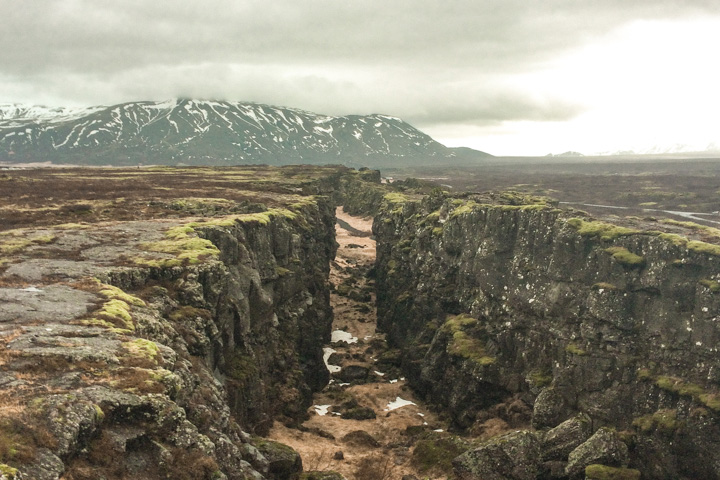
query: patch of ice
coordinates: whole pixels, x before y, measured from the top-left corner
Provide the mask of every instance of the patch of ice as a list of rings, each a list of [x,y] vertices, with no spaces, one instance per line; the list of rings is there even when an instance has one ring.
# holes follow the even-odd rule
[[[378,371],[374,371],[375,374],[381,377],[382,377],[386,374]]]
[[[440,433],[443,432],[443,429],[437,429],[432,431],[436,432]]]
[[[393,384],[398,382],[398,380],[396,379],[391,379],[393,380],[389,380],[389,383]]]
[[[314,408],[316,413],[321,416],[325,416],[328,412],[331,405],[314,405],[313,408]]]
[[[37,288],[33,286],[22,289],[21,290],[21,291],[30,292],[42,292],[42,290]]]
[[[331,336],[331,342],[345,342],[349,344],[357,343],[358,339],[357,337],[354,337],[349,333],[342,330],[333,330]]]
[[[405,400],[398,396],[399,397],[396,397],[395,401],[388,403],[387,407],[384,411],[391,411],[405,406],[412,405],[416,405],[415,403],[407,400]]]
[[[426,416],[422,413],[419,412],[416,414],[422,417]]]

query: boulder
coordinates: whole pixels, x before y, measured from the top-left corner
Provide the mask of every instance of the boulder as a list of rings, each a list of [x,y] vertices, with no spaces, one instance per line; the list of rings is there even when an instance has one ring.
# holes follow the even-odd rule
[[[351,364],[352,365],[343,366],[342,370],[336,374],[337,378],[338,378],[344,382],[350,383],[353,382],[362,382],[366,381],[369,373],[369,367],[363,365]]]
[[[581,414],[564,422],[547,432],[543,440],[541,451],[542,459],[546,461],[553,460],[566,460],[569,454],[580,445],[589,439],[592,434],[591,420],[586,414]]]
[[[568,464],[566,468],[566,473],[571,479],[582,478],[585,472],[585,468],[592,464],[600,464],[617,467],[625,465],[628,460],[628,448],[620,439],[615,431],[608,428],[601,428],[585,442],[580,445],[569,454],[568,459]]]
[[[540,468],[540,441],[537,434],[527,431],[517,431],[493,439],[476,449],[468,451],[453,460],[453,465],[456,476],[460,480],[535,480],[538,476]]]
[[[280,480],[297,479],[302,471],[302,461],[300,455],[292,448],[287,445],[269,440],[263,439],[257,442],[257,447],[260,452],[268,461],[268,478],[276,480]]]
[[[357,430],[349,433],[343,436],[341,440],[345,443],[350,444],[356,446],[372,448],[376,448],[380,446],[379,442],[375,438],[365,431],[361,430]]]
[[[564,399],[560,393],[554,388],[545,388],[536,398],[533,410],[532,422],[532,426],[537,429],[547,428],[548,427],[552,428],[558,425],[568,417],[568,410]]]
[[[301,474],[298,480],[347,480],[344,476],[337,472],[333,471],[309,471]]]

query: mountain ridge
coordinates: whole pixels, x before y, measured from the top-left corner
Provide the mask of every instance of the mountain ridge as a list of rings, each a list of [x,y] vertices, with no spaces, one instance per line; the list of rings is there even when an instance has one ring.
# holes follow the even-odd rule
[[[0,105],[0,162],[21,163],[44,161],[56,163],[128,165],[152,163],[157,164],[295,164],[299,163],[320,164],[328,163],[377,167],[411,165],[474,163],[491,156],[482,152],[448,148],[399,118],[384,114],[329,116],[294,108],[272,106],[259,103],[185,99],[174,99],[161,102],[145,101],[84,108],[58,108],[18,105]]]

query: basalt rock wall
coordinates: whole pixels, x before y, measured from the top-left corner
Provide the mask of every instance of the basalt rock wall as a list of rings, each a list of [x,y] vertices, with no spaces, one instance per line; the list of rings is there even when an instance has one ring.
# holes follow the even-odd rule
[[[485,420],[493,406],[509,399],[534,409],[527,421],[539,434],[580,413],[588,415],[594,431],[602,427],[612,427],[630,450],[623,463],[642,471],[643,478],[720,478],[720,359],[718,355],[720,299],[718,283],[720,259],[711,245],[689,244],[683,239],[654,232],[638,232],[573,216],[544,203],[502,194],[493,199],[449,198],[437,193],[416,201],[400,197],[388,198],[373,227],[377,240],[377,288],[379,327],[388,333],[391,343],[403,350],[404,368],[414,389],[449,414],[458,428],[470,429]],[[581,474],[560,469],[559,479]]]
[[[93,262],[101,247],[79,249],[75,265],[82,277],[65,268],[62,284],[49,283],[38,288],[0,287],[4,304],[1,321],[4,344],[0,377],[3,411],[19,401],[17,420],[3,414],[0,432],[2,478],[30,479],[151,478],[237,479],[294,478],[301,468],[298,456],[288,447],[250,435],[265,435],[275,419],[294,425],[303,419],[313,392],[325,386],[329,377],[322,358],[322,346],[329,342],[332,318],[328,285],[329,263],[336,253],[334,204],[329,196],[318,196],[285,210],[273,210],[194,225],[173,227],[184,249],[198,244],[213,254],[188,263],[166,257],[142,267],[109,267]],[[53,254],[72,241],[75,248],[91,236],[107,238],[112,233],[99,226],[97,233],[67,229],[53,246]],[[158,229],[158,223],[128,223],[122,229],[123,238],[140,228]],[[71,264],[50,257],[44,253],[43,269]],[[10,270],[22,274],[35,259],[20,259]],[[123,247],[119,245],[102,253],[102,263]],[[47,314],[35,308],[47,298]],[[152,243],[162,249],[175,240]]]

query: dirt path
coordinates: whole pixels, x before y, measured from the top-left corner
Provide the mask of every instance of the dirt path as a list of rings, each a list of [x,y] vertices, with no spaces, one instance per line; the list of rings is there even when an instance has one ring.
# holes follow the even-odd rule
[[[412,457],[414,443],[407,432],[408,427],[430,431],[444,430],[446,426],[414,397],[398,370],[398,354],[388,349],[383,335],[376,332],[375,302],[372,281],[366,277],[375,260],[375,241],[370,238],[372,220],[349,216],[338,208],[336,230],[339,250],[330,275],[335,291],[330,297],[334,309],[333,342],[325,350],[325,358],[332,375],[331,383],[314,397],[314,406],[309,410],[310,418],[300,429],[290,429],[276,422],[269,437],[292,446],[301,454],[305,471],[337,471],[349,479],[399,479],[406,475],[415,475],[419,478],[445,478],[428,472],[418,472]]]

